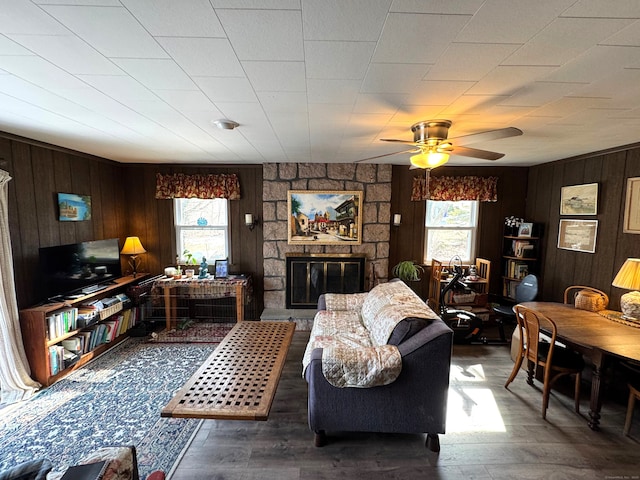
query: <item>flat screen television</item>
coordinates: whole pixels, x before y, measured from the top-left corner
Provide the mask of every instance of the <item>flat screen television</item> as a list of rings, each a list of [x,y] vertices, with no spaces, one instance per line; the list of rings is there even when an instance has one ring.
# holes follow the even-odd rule
[[[41,279],[42,295],[43,299],[59,299],[68,295],[79,294],[84,291],[88,292],[97,285],[103,286],[122,276],[119,239],[115,238],[59,246],[45,247],[39,249],[39,275]]]

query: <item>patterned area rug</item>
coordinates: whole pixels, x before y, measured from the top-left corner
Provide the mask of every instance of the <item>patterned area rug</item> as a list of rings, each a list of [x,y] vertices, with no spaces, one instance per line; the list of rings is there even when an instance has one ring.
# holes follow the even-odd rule
[[[0,471],[30,459],[47,458],[54,464],[54,471],[64,470],[101,446],[136,445],[141,479],[156,469],[170,471],[197,430],[201,420],[160,418],[160,412],[173,395],[197,369],[216,347],[210,344],[157,344],[131,338],[23,403],[2,413],[0,421]]]
[[[220,343],[222,340],[236,323],[213,323],[193,322],[183,329],[179,328],[172,330],[165,330],[153,335],[151,341],[159,343]]]

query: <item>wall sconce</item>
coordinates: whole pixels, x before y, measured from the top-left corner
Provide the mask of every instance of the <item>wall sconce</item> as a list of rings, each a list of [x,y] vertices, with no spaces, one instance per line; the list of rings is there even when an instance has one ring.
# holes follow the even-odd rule
[[[392,225],[395,227],[399,227],[401,224],[401,214],[397,213],[393,215],[393,220]]]
[[[258,224],[258,220],[256,216],[255,218],[254,215],[250,213],[246,213],[245,216],[245,224],[251,231]]]
[[[132,274],[135,279],[137,274],[138,258],[137,260],[138,255],[146,252],[140,241],[139,237],[136,236],[132,237],[127,237],[125,241],[124,245],[120,253],[124,255],[130,255],[129,263],[132,269]]]

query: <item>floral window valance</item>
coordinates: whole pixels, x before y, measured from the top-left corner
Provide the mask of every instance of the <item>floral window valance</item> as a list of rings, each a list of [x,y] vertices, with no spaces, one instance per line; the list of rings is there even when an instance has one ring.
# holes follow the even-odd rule
[[[218,198],[226,198],[232,200],[240,199],[240,187],[238,178],[236,174],[165,174],[157,173],[156,178],[157,182],[156,187],[156,199],[191,198],[211,199]]]
[[[493,202],[497,201],[497,177],[462,176],[454,177],[445,176],[435,177],[426,176],[414,177],[412,189],[411,200],[416,201],[430,200],[451,201],[474,200],[486,202]]]

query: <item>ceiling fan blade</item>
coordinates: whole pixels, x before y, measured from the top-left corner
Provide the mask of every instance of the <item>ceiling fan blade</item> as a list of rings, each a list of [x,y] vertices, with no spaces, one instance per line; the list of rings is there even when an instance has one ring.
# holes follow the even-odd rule
[[[413,141],[396,139],[379,139],[382,141],[389,142],[402,143],[416,145],[416,146],[420,145],[422,145]]]
[[[494,140],[522,135],[524,133],[520,129],[513,127],[499,129],[486,131],[452,138],[447,139],[458,145],[464,145]]]
[[[469,157],[478,158],[486,160],[497,160],[503,157],[506,154],[489,151],[466,147],[456,145],[450,149],[446,150],[453,155],[456,155]]]
[[[412,149],[396,152],[389,153],[376,156],[368,157],[363,159],[355,160],[354,163],[357,163],[369,160],[378,159],[376,158],[381,158],[398,154],[407,153],[418,153],[415,148],[412,148]]]

